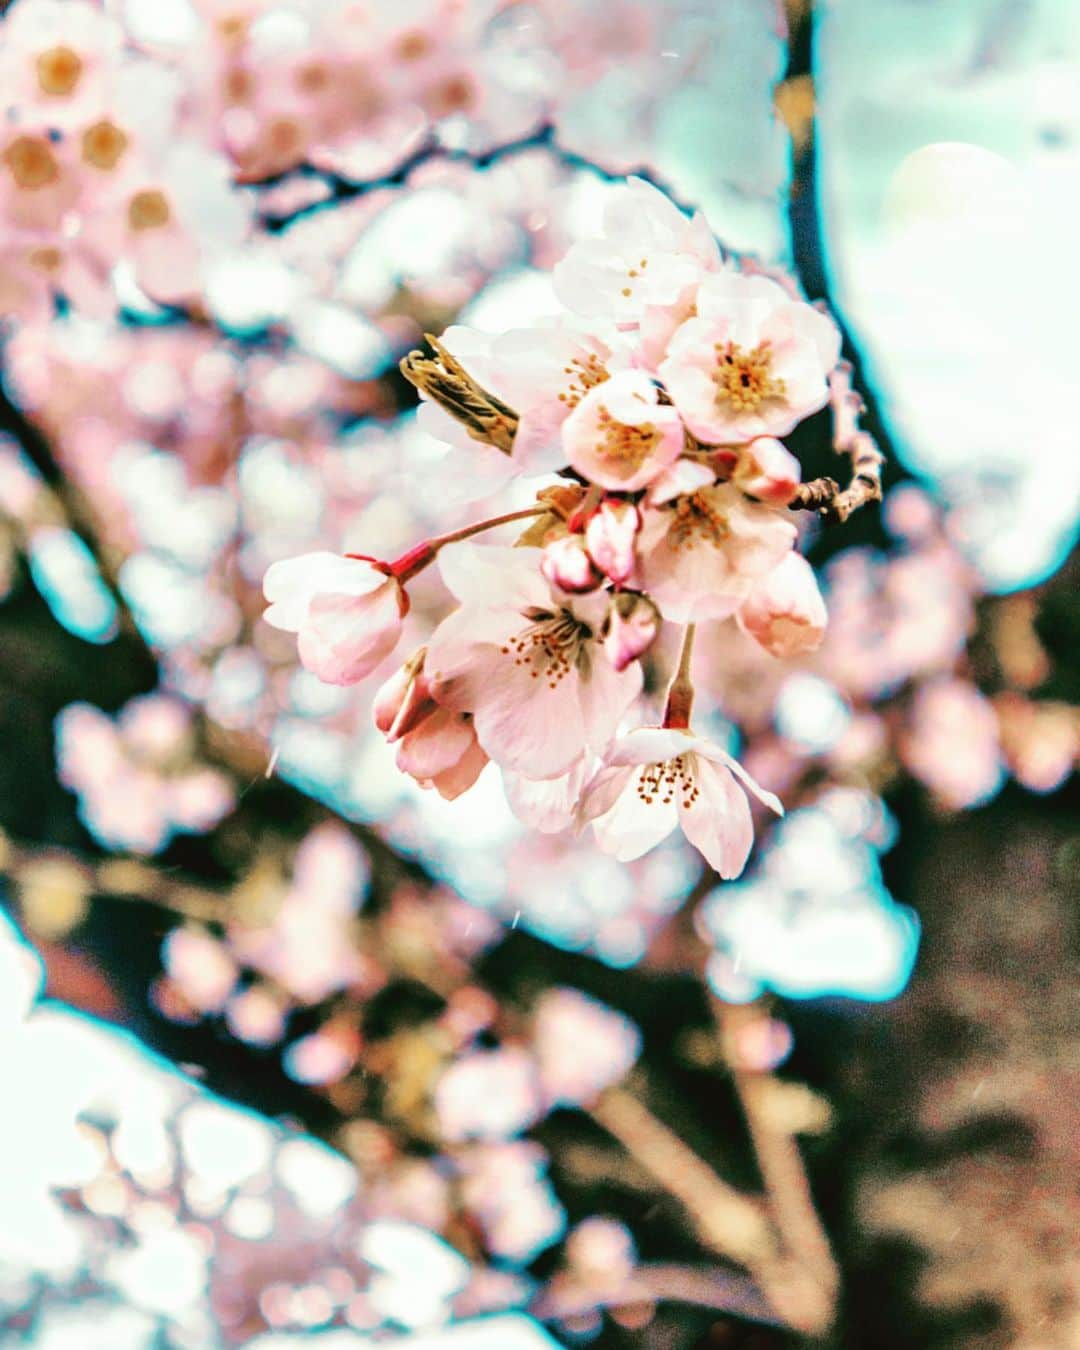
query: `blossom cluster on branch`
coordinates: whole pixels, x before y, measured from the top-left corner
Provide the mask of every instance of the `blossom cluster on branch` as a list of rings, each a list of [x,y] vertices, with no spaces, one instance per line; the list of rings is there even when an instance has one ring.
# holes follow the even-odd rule
[[[480,442],[506,475],[541,479],[534,505],[422,542],[393,561],[321,552],[276,562],[266,573],[267,622],[297,635],[301,661],[330,684],[358,683],[378,668],[399,643],[412,578],[436,561],[456,606],[375,697],[375,723],[398,748],[398,767],[450,799],[471,788],[490,759],[502,770],[512,806],[525,822],[546,831],[591,822],[601,848],[627,861],[642,855],[678,825],[724,878],[740,874],[754,839],[748,793],[778,813],[783,808],[719,745],[692,732],[692,643],[697,624],[732,619],[768,652],[782,658],[815,649],[825,632],[825,607],[812,570],[794,548],[799,534],[789,509],[801,484],[801,466],[780,438],[827,405],[838,382],[843,421],[853,417],[837,327],[825,313],[801,299],[794,284],[724,258],[703,216],[688,217],[660,191],[638,178],[611,192],[599,237],[576,242],[555,269],[553,286],[566,311],[549,325],[491,335],[457,325],[433,340],[434,358],[410,354],[402,368],[426,399],[419,415],[426,430],[466,449]],[[683,652],[660,717],[650,720],[644,662],[666,623],[684,625]],[[469,543],[473,535],[527,518],[531,521],[512,546]]]

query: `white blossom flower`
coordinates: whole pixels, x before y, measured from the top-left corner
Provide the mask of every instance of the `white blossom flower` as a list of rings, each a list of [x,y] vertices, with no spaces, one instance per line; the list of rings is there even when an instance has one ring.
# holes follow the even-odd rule
[[[605,757],[604,765],[584,790],[579,809],[580,823],[591,822],[600,848],[622,861],[633,861],[657,845],[678,826],[722,877],[731,878],[740,875],[753,844],[753,828],[747,790],[780,815],[783,810],[778,798],[759,787],[741,765],[719,746],[686,730],[646,726],[619,739]]]

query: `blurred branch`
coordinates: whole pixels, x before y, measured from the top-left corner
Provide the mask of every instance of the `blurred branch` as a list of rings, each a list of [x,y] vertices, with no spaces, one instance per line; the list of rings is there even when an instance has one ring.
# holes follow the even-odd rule
[[[831,1308],[838,1288],[838,1273],[825,1232],[815,1209],[806,1173],[789,1121],[782,1120],[782,1113],[770,1105],[771,1075],[743,1067],[735,1048],[738,1032],[766,1016],[760,1005],[735,1006],[710,998],[722,1045],[752,1140],[768,1198],[770,1211],[783,1245],[819,1284],[823,1303]]]
[[[617,1308],[648,1302],[678,1302],[730,1314],[762,1323],[778,1324],[773,1312],[758,1286],[746,1276],[720,1268],[713,1269],[651,1263],[638,1266],[629,1277],[614,1287],[598,1291],[556,1276],[535,1298],[529,1309],[539,1320],[566,1320],[602,1308]]]

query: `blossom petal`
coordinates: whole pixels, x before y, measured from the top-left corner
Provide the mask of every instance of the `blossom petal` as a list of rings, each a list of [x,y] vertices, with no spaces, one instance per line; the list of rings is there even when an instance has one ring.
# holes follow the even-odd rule
[[[747,798],[727,768],[695,755],[693,760],[695,784],[700,791],[691,805],[683,794],[676,794],[679,821],[687,838],[702,854],[710,865],[725,879],[735,878],[743,871],[753,843],[753,825]]]

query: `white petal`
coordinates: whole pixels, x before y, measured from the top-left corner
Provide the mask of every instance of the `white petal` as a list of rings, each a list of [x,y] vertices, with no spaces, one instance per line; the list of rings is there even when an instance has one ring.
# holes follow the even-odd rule
[[[444,547],[439,554],[439,567],[445,583],[457,599],[464,604],[487,608],[506,608],[522,610],[534,606],[551,604],[550,590],[540,571],[542,549],[530,547],[517,548],[500,545],[480,545],[467,541]]]
[[[643,855],[669,835],[679,821],[675,804],[656,797],[647,803],[638,790],[643,769],[639,767],[633,771],[610,809],[593,820],[593,827],[599,847],[622,862],[630,861]]]
[[[693,760],[695,781],[700,793],[692,805],[686,805],[684,794],[677,794],[679,821],[687,838],[703,855],[712,867],[725,879],[736,877],[742,872],[753,843],[753,825],[747,798],[728,770],[695,755]]]

